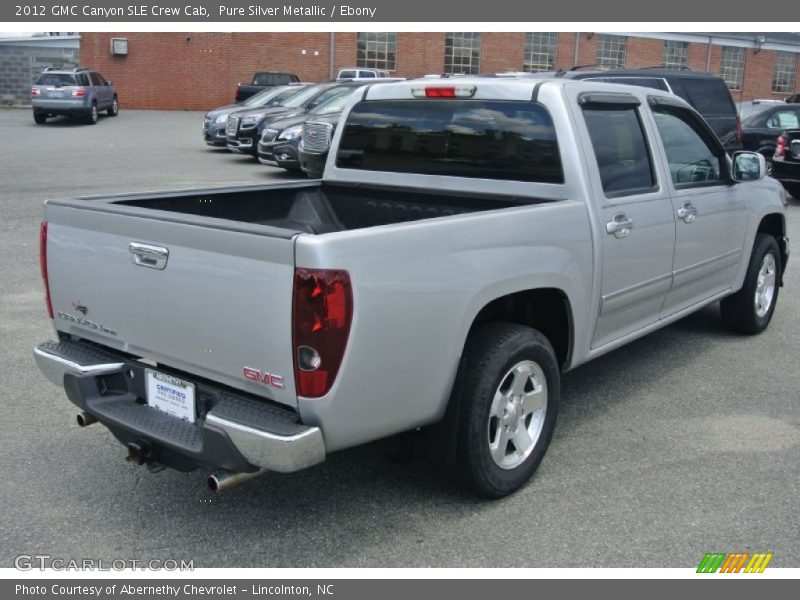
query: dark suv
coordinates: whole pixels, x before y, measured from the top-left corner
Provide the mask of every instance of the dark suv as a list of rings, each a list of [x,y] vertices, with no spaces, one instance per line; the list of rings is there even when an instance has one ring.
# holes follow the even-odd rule
[[[722,78],[706,72],[693,71],[689,69],[651,68],[640,68],[636,69],[618,68],[603,71],[595,68],[577,67],[571,71],[556,71],[550,76],[593,81],[599,81],[647,87],[671,92],[682,98],[698,111],[709,124],[719,139],[724,141],[726,150],[730,153],[742,149],[740,127],[737,110],[727,86]]]
[[[117,93],[111,82],[98,73],[84,67],[77,67],[69,69],[48,68],[40,74],[31,90],[31,96],[34,120],[38,124],[45,124],[48,117],[60,115],[83,117],[90,124],[97,123],[99,111],[107,111],[108,116],[117,116],[119,109]]]

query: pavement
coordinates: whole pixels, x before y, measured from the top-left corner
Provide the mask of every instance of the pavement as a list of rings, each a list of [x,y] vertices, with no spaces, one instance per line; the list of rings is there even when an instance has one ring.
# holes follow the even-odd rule
[[[501,501],[479,501],[465,492],[449,474],[431,466],[410,444],[394,439],[334,454],[325,463],[294,475],[268,474],[215,497],[206,489],[206,473],[150,472],[123,461],[125,451],[102,426],[78,428],[73,405],[38,373],[31,356],[31,347],[54,336],[45,311],[38,261],[38,234],[42,200],[53,197],[286,180],[293,177],[244,157],[205,147],[200,138],[201,113],[123,110],[116,118],[103,118],[94,127],[63,120],[36,127],[28,110],[0,109],[0,424],[3,458],[0,462],[0,566],[9,567],[20,554],[45,554],[66,559],[187,559],[203,567],[696,567],[706,552],[765,551],[775,553],[771,566],[800,567],[800,376],[800,289],[797,256],[793,256],[770,328],[760,336],[742,337],[724,331],[717,304],[564,375],[559,420],[551,447],[531,485]],[[800,241],[800,201],[789,200],[789,236]]]

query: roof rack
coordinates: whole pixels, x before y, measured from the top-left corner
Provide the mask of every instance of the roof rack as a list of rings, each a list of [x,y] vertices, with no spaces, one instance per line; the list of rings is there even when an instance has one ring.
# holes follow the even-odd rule
[[[46,72],[55,71],[66,71],[77,72],[90,71],[91,69],[87,67],[78,66],[70,67],[47,67],[43,70]]]
[[[603,64],[589,64],[585,65],[577,65],[571,68],[570,71],[591,70],[589,69],[604,70],[627,69],[628,67],[624,64],[611,65]]]
[[[656,66],[638,67],[638,69],[647,70],[666,70],[687,71],[696,71],[688,66],[682,66],[684,65],[679,66],[675,66]]]

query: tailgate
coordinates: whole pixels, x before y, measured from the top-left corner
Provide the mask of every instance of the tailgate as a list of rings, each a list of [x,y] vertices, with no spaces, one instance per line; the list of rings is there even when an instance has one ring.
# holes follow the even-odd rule
[[[289,231],[282,237],[222,226],[194,224],[172,219],[156,219],[75,207],[57,201],[46,204],[45,218],[48,222],[47,255],[50,292],[57,329],[176,369],[296,407],[292,354],[291,311],[294,264],[294,239]],[[165,262],[152,249],[166,249]]]

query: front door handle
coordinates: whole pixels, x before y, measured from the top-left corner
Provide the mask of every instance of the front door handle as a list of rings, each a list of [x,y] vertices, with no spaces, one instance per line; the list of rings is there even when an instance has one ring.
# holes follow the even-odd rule
[[[619,213],[614,216],[612,220],[606,223],[606,227],[607,233],[612,234],[618,238],[623,238],[628,236],[632,228],[634,223],[633,219],[628,217],[623,213]]]
[[[163,270],[166,266],[169,254],[169,250],[167,248],[134,242],[130,242],[129,249],[132,263],[139,266],[160,270]]]
[[[689,202],[686,202],[678,209],[677,214],[678,218],[682,220],[686,223],[690,223],[694,221],[696,217],[697,213],[697,208]]]

